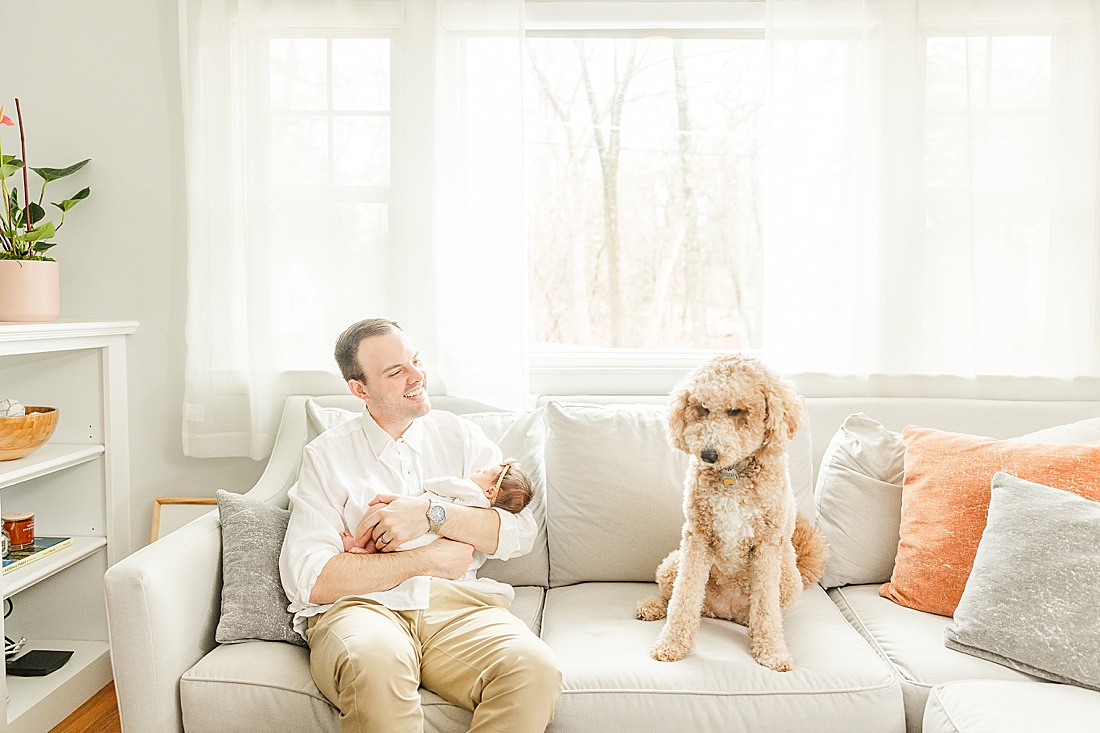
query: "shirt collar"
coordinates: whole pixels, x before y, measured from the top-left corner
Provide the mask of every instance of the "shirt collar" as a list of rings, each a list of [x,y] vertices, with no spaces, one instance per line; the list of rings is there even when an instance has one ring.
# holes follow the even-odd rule
[[[369,409],[365,408],[361,417],[362,422],[367,441],[376,458],[380,458],[385,450],[397,443],[374,419],[369,413]],[[423,440],[424,429],[420,418],[416,418],[400,438],[415,452],[420,453]]]

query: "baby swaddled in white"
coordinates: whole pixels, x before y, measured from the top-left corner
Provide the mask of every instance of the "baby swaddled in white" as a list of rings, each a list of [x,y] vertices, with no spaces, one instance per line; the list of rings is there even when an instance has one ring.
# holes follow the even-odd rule
[[[485,508],[497,507],[516,514],[528,505],[533,495],[533,487],[530,478],[513,459],[507,459],[498,465],[474,471],[469,478],[443,477],[428,480],[423,483],[424,493],[441,500],[466,506]],[[403,551],[424,546],[440,538],[435,532],[428,532],[423,535],[400,545],[394,550]],[[367,548],[357,543],[353,534],[346,531],[341,534],[345,552],[366,553],[376,551],[373,547]],[[488,557],[480,552],[474,552],[473,561],[461,580],[475,579],[477,571]]]

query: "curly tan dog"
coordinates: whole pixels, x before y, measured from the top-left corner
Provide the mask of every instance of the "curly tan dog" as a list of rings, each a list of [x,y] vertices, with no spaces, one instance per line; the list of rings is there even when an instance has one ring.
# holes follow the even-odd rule
[[[661,595],[640,602],[636,615],[639,620],[668,619],[651,653],[659,661],[680,661],[693,650],[701,615],[735,621],[748,627],[753,658],[760,664],[777,671],[790,671],[793,662],[784,638],[781,611],[789,607],[801,590],[819,579],[827,558],[827,547],[821,535],[798,513],[787,473],[786,447],[802,425],[802,408],[793,387],[756,359],[740,355],[719,355],[690,374],[674,391],[668,415],[670,444],[692,456],[686,480],[684,510],[686,518],[679,547],[661,563],[656,574]]]

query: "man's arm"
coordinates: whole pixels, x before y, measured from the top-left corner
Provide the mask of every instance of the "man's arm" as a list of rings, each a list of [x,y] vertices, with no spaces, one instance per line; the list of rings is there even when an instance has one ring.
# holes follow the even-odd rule
[[[429,527],[427,512],[430,502],[429,497],[402,497],[391,495],[378,495],[358,528],[356,535],[358,543],[371,542],[382,552],[389,553],[405,542],[419,537],[427,532]],[[447,516],[439,532],[444,537],[467,544],[488,556],[496,552],[500,528],[500,517],[495,510],[463,506],[450,503],[446,506]]]
[[[315,604],[332,604],[341,597],[388,590],[415,576],[427,575],[454,580],[461,577],[472,561],[473,548],[469,544],[441,539],[426,546],[398,553],[376,554],[362,554],[342,553],[334,556],[326,563],[314,584],[309,600]]]
[[[348,499],[337,487],[345,483],[330,475],[325,460],[320,460],[311,446],[307,446],[298,483],[288,491],[292,510],[280,558],[281,579],[294,613],[314,604],[330,603],[344,595],[355,595],[391,589],[409,578],[419,575],[453,578],[461,576],[472,562],[472,547],[444,540],[406,552],[381,555],[345,553],[339,534],[343,521],[339,509]],[[422,512],[420,519],[426,526],[427,520]]]

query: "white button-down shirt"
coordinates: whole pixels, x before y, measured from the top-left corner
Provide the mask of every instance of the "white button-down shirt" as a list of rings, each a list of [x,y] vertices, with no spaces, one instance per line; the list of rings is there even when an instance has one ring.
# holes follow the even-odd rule
[[[424,481],[444,476],[468,477],[473,471],[499,463],[502,457],[499,447],[487,438],[478,426],[449,412],[435,411],[415,420],[398,441],[393,440],[364,409],[362,417],[331,428],[305,447],[299,481],[288,493],[292,511],[280,558],[281,580],[290,602],[289,609],[295,616],[295,629],[302,634],[308,617],[324,612],[331,606],[312,604],[309,599],[315,583],[327,561],[344,550],[339,532],[356,530],[371,501],[380,493],[419,497]],[[494,508],[501,519],[495,558],[506,559],[528,553],[533,545],[538,527],[529,508],[517,514]],[[364,595],[394,610],[422,609],[428,607],[430,576],[415,576],[391,589]],[[488,578],[454,581],[481,592],[502,594],[511,602],[515,594],[510,586]],[[475,563],[479,565],[487,556],[475,551]]]

